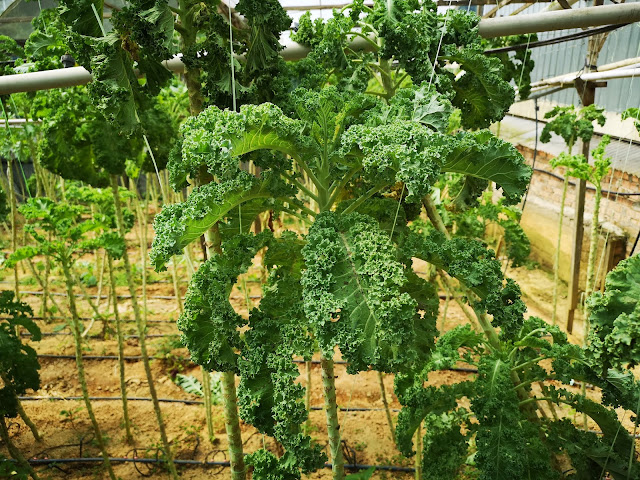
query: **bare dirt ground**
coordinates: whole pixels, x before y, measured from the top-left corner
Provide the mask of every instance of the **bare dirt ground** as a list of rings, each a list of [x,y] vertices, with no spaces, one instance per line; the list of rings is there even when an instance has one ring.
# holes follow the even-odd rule
[[[348,376],[343,365],[336,365],[338,404],[342,407],[362,407],[380,410],[343,412],[339,414],[342,434],[352,456],[346,460],[361,464],[412,466],[414,460],[401,457],[392,440],[383,408],[377,374],[373,371]],[[91,426],[82,400],[24,400],[24,408],[40,430],[44,441],[36,442],[20,419],[11,424],[12,439],[29,458],[47,458],[99,457],[99,452],[94,442]],[[222,407],[217,405],[212,408],[217,437],[212,444],[207,438],[203,406],[178,403],[161,403],[169,439],[175,447],[176,459],[222,461],[227,459]],[[108,440],[108,450],[111,457],[155,457],[160,440],[151,402],[131,399],[129,408],[134,430],[134,444],[124,443],[121,401],[96,400],[92,402],[99,422]],[[187,349],[171,349],[167,336],[148,339],[151,352],[156,357],[151,364],[159,398],[200,400],[174,384],[170,377],[177,372],[201,377],[200,369],[188,361]],[[41,389],[32,395],[42,397],[72,397],[81,395],[74,359],[41,358]],[[531,314],[550,319],[552,278],[544,271],[519,268],[508,272],[522,287]],[[120,392],[117,360],[85,360],[90,395],[98,397],[120,397]],[[152,297],[175,295],[170,275],[166,272],[153,278],[163,282],[148,284],[147,316],[149,320],[175,320],[180,313],[176,300]],[[327,442],[319,365],[314,365],[312,372],[311,416],[312,436],[322,444]],[[44,479],[99,479],[108,478],[100,465],[84,466],[75,464],[38,469]],[[117,344],[112,335],[101,338],[102,323],[96,320],[85,343],[85,355],[117,355]],[[135,360],[126,362],[127,396],[149,398],[149,392],[142,362]],[[45,336],[41,342],[30,342],[40,354],[74,355],[72,336],[66,335]],[[164,471],[130,463],[114,465],[115,472],[121,479],[138,479],[143,474],[151,478],[168,478]],[[227,478],[228,470],[212,467],[188,466],[179,468],[183,479]],[[264,446],[275,451],[276,445],[249,426],[242,425],[246,451],[251,452]],[[432,373],[429,384],[441,385],[460,381],[472,374],[448,371]],[[452,300],[447,310],[446,329],[467,322],[461,310]],[[174,322],[160,323],[149,322],[148,334],[179,334]],[[64,320],[38,321],[44,332],[70,333],[69,328],[63,329]],[[393,393],[393,377],[385,376],[385,388],[392,409],[399,409],[400,405]],[[246,313],[245,294],[236,288],[232,295],[232,303],[240,313]],[[133,319],[130,299],[120,299],[118,306],[122,319]],[[140,356],[138,339],[130,337],[126,341],[125,356]],[[377,472],[373,478],[412,478],[410,473]],[[180,264],[179,269],[181,296],[186,292],[186,265]],[[40,296],[24,295],[23,299],[32,305],[37,316],[41,300]],[[330,470],[323,470],[307,478],[330,479]],[[90,316],[92,311],[82,299],[79,303],[83,315]],[[580,342],[581,322],[578,318],[573,341]],[[125,323],[127,335],[136,335],[135,323]],[[140,259],[140,249],[132,248],[132,262]],[[3,288],[10,289],[11,274],[6,272]],[[39,285],[21,285],[23,291],[39,290]],[[259,295],[256,284],[250,284],[250,295]],[[128,295],[126,286],[118,286],[119,295]],[[61,293],[64,287],[58,283],[53,289]],[[66,299],[60,295],[57,302],[63,306]],[[100,308],[106,311],[106,299],[102,299]],[[300,382],[305,385],[302,364]],[[88,256],[86,260],[95,264],[95,258]],[[95,295],[97,286],[87,290]],[[441,316],[445,300],[441,300]],[[106,286],[102,293],[109,294]]]

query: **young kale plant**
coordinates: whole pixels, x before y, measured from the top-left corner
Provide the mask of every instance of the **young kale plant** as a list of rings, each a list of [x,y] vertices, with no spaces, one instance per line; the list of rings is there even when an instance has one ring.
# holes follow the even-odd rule
[[[555,107],[545,114],[545,119],[551,119],[544,127],[540,139],[544,143],[551,141],[552,132],[563,139],[568,149],[567,154],[571,156],[574,145],[579,139],[588,143],[594,135],[594,121],[603,126],[606,120],[603,113],[603,108],[592,105],[578,109],[574,106]],[[554,264],[554,286],[552,316],[552,324],[556,323],[557,304],[559,293],[559,266],[561,251],[561,244],[565,202],[570,176],[569,172],[565,172],[558,224],[558,235],[556,247],[556,254]],[[553,168],[560,166],[555,159],[550,162]]]
[[[62,202],[57,203],[47,198],[29,198],[26,203],[19,208],[26,221],[25,230],[35,240],[35,246],[20,247],[9,256],[6,263],[8,267],[13,267],[19,261],[41,255],[47,255],[58,263],[63,272],[67,291],[68,306],[71,313],[71,325],[74,338],[77,372],[86,408],[92,424],[98,446],[104,459],[104,464],[111,479],[115,480],[116,478],[109,460],[104,438],[90,402],[82,355],[82,327],[75,299],[73,269],[77,259],[85,253],[99,248],[109,251],[110,255],[118,257],[122,255],[124,244],[122,238],[110,231],[107,226],[95,219],[85,219],[86,209],[80,206],[75,206]],[[88,233],[99,232],[95,238],[87,239]]]
[[[15,300],[13,292],[4,290],[0,294],[0,313],[4,316],[0,321],[0,378],[4,384],[0,391],[0,437],[7,448],[9,453],[30,476],[35,480],[39,478],[24,456],[11,440],[6,420],[20,416],[30,429],[37,441],[41,440],[37,428],[27,415],[22,406],[18,397],[25,394],[29,390],[38,390],[40,386],[39,365],[36,352],[31,346],[22,343],[19,334],[21,328],[26,329],[31,335],[31,340],[38,342],[41,338],[41,332],[37,325],[31,320],[32,310],[27,304]]]
[[[67,190],[67,197],[72,202],[94,212],[93,217],[113,233],[118,229],[112,189],[95,188],[88,186],[71,184]],[[119,375],[123,412],[123,421],[125,429],[125,438],[127,442],[132,443],[133,439],[129,414],[125,376],[124,345],[124,335],[119,312],[115,278],[114,260],[121,258],[121,252],[113,249],[105,249],[104,254],[107,258],[111,300],[113,305],[113,311],[118,347]],[[126,232],[130,231],[133,226],[135,218],[132,212],[125,208],[122,213]],[[127,189],[120,187],[118,193],[121,202],[133,195]],[[103,328],[103,336],[106,331],[106,318],[102,317],[105,324]]]

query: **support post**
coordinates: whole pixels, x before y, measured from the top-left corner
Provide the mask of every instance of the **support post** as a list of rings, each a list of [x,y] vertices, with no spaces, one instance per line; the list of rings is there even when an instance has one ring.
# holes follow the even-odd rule
[[[569,292],[567,318],[567,332],[572,333],[576,307],[578,306],[579,294],[580,266],[584,233],[584,209],[585,203],[586,181],[580,179],[577,183],[576,190],[575,217],[573,235],[573,245],[569,283]],[[585,63],[585,70],[592,72],[596,70],[597,59],[606,39],[606,35],[597,35],[589,39]],[[575,85],[584,107],[595,103],[595,93],[597,85],[593,82],[587,82],[577,79]],[[582,153],[587,160],[589,159],[590,142],[582,141]],[[602,6],[604,0],[595,0],[595,6]]]

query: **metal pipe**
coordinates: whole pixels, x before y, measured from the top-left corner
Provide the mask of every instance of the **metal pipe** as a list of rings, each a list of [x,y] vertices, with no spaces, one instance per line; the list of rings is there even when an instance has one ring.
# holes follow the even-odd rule
[[[597,67],[598,72],[601,72],[613,70],[625,67],[627,68],[640,63],[640,56],[627,59],[603,65]],[[532,90],[538,87],[557,85],[559,81],[569,76],[578,76],[581,72],[579,71],[572,72],[552,77],[531,83]]]
[[[512,17],[482,19],[479,24],[479,32],[484,38],[563,29],[626,23],[640,21],[640,2],[636,3],[601,6],[555,12],[548,12]],[[0,95],[7,94],[84,85],[91,81],[91,74],[83,66],[13,75],[0,76]],[[284,60],[295,61],[305,57],[310,52],[309,48],[289,40],[282,41],[284,48],[282,53]],[[184,65],[178,56],[163,63],[171,71],[178,73],[184,72]],[[364,50],[372,47],[369,41],[357,36],[349,46],[355,50]]]
[[[640,3],[632,3],[630,4],[622,4],[592,7],[559,11],[551,11],[519,16],[484,19],[479,24],[479,34],[485,38],[558,30],[573,28],[582,28],[612,24],[631,23],[640,21]]]

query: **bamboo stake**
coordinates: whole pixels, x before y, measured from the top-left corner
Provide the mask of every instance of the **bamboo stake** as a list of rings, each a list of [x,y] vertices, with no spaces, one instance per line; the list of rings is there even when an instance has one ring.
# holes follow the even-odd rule
[[[211,382],[210,373],[201,367],[202,378],[203,394],[205,413],[206,422],[208,435],[210,443],[213,443],[215,440],[215,432],[213,427],[212,408],[211,386]]]
[[[305,408],[307,412],[307,419],[304,425],[304,433],[308,435],[310,431],[311,427],[311,421],[310,417],[311,407],[311,398],[312,378],[311,373],[312,369],[312,365],[311,361],[305,361],[305,377],[306,381],[305,400]]]
[[[8,183],[10,203],[11,227],[11,242],[13,253],[17,250],[18,246],[17,233],[17,202],[15,194],[15,189],[13,171],[13,160],[10,156],[7,160],[8,169],[7,170]],[[14,273],[14,289],[16,301],[20,301],[18,263],[13,267]]]

